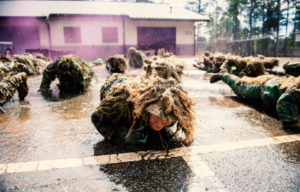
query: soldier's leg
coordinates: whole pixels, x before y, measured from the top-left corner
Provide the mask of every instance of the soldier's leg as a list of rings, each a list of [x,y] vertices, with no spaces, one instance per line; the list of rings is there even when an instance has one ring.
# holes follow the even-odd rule
[[[19,100],[22,100],[27,96],[29,89],[27,82],[27,77],[26,73],[20,73],[18,74],[22,76],[22,81],[20,85],[17,89],[19,98],[21,99]]]
[[[57,63],[53,63],[51,64],[44,70],[42,80],[40,87],[39,92],[45,92],[50,90],[50,86],[51,82],[55,80],[55,76],[56,76],[58,72],[57,67]]]

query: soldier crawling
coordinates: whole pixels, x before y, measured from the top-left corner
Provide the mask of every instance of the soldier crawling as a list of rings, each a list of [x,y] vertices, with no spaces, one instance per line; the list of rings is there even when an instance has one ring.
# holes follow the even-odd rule
[[[129,60],[129,63],[130,67],[137,68],[142,68],[143,66],[143,59],[144,57],[142,52],[136,50],[135,48],[131,47],[128,51],[127,56]]]
[[[140,76],[133,78],[125,78],[118,74],[114,74],[108,78],[106,83],[111,85],[105,92],[101,93],[101,100],[100,104],[91,117],[93,123],[100,134],[104,136],[107,140],[118,139],[128,144],[146,143],[154,138],[158,138],[161,142],[164,148],[168,148],[168,141],[173,138],[181,128],[185,134],[185,139],[182,141],[187,144],[191,143],[194,134],[195,114],[194,108],[195,103],[181,87],[176,82],[167,80],[157,77],[150,77],[150,79],[144,79]],[[177,121],[177,131],[173,132],[170,128]]]
[[[1,81],[0,84],[0,111],[3,113],[5,113],[5,111],[2,107],[4,104],[11,100],[17,90],[18,92],[19,99],[22,100],[27,96],[29,89],[27,83],[27,77],[26,73],[19,73],[14,75],[13,75],[10,77]]]
[[[60,91],[67,92],[86,92],[90,86],[92,78],[94,77],[94,73],[91,67],[83,60],[77,57],[70,55],[65,56],[61,56],[59,59],[52,63],[45,69],[39,91],[42,92],[51,91],[50,86],[51,82],[55,80],[56,76],[59,80],[59,84],[57,84]]]
[[[223,71],[211,77],[210,82],[213,83],[222,80],[231,87],[235,94],[241,98],[248,100],[259,102],[263,104],[264,109],[269,110],[276,110],[279,118],[282,122],[285,127],[296,128],[300,127],[300,115],[298,109],[300,102],[300,77],[277,77],[273,75],[262,75],[254,78],[246,77],[240,78],[234,75],[230,74],[226,71]]]

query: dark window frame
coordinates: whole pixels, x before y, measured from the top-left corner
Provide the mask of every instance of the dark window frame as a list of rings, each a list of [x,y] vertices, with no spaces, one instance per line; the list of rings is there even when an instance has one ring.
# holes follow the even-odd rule
[[[105,43],[118,43],[118,27],[102,27],[102,42]]]
[[[81,32],[81,27],[64,27],[64,40],[65,44],[80,44],[82,43]],[[70,37],[71,36],[73,37]]]

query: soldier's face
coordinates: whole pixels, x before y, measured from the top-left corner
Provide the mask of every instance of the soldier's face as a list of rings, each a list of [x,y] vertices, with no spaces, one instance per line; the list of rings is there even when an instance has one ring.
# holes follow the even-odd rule
[[[150,113],[150,126],[151,126],[153,130],[157,131],[161,131],[159,130],[164,129],[162,128],[171,124],[171,122],[166,121],[168,120],[163,119],[163,121],[161,121],[161,118],[154,115]]]

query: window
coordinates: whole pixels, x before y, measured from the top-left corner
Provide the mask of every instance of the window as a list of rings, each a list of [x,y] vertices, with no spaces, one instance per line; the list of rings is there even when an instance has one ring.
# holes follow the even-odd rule
[[[103,27],[102,30],[103,43],[118,43],[118,32],[117,27]]]
[[[64,27],[64,34],[65,44],[80,43],[81,43],[81,31],[80,27]]]

